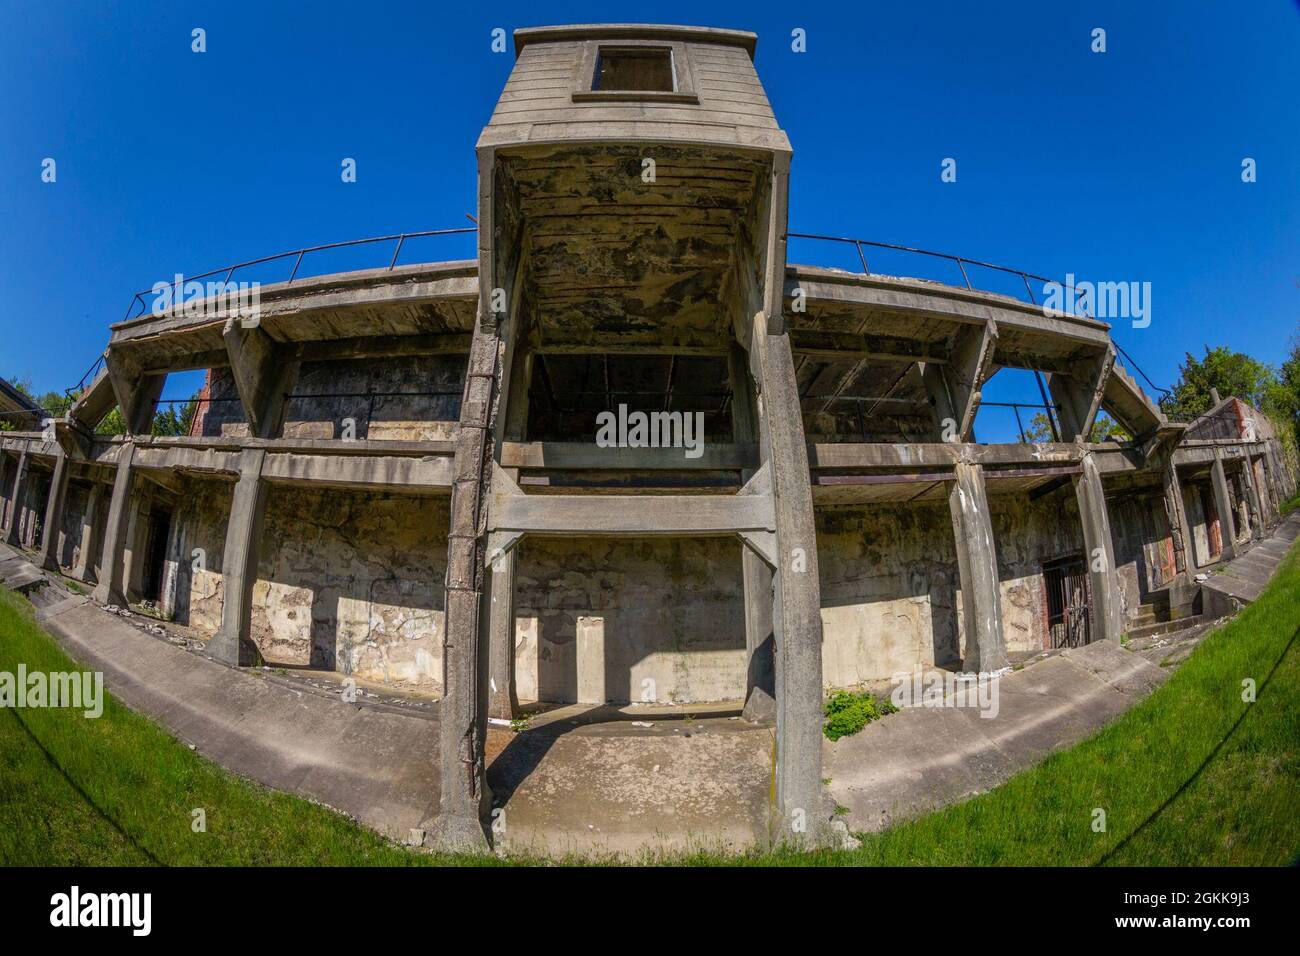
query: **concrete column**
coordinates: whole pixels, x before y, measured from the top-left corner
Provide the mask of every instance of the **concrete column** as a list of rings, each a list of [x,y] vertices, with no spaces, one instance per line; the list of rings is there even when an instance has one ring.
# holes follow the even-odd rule
[[[747,665],[745,700],[743,715],[749,721],[770,721],[775,719],[777,710],[775,695],[776,674],[775,641],[772,618],[773,606],[773,576],[771,568],[756,554],[747,547],[742,546],[742,570],[744,594]]]
[[[490,640],[481,637],[481,618],[490,616],[488,593],[480,517],[490,459],[493,389],[500,373],[497,335],[483,328],[481,319],[472,342],[454,462],[446,595],[446,623],[444,643],[444,692],[440,714],[440,811],[433,843],[444,849],[482,850],[488,847],[482,821],[490,806],[491,795],[486,782],[484,756],[490,661]]]
[[[1251,536],[1253,540],[1261,540],[1265,535],[1265,517],[1262,501],[1255,480],[1253,464],[1248,452],[1246,456],[1242,461],[1242,474],[1248,497],[1248,503],[1251,514]]]
[[[520,714],[515,678],[515,600],[516,548],[512,548],[492,561],[488,577],[490,668],[489,681],[488,716],[509,721]]]
[[[258,554],[266,505],[267,485],[260,475],[266,452],[256,450],[240,453],[240,476],[234,490],[224,546],[222,570],[224,595],[221,626],[209,642],[206,651],[213,658],[232,665],[252,665],[260,663],[261,657],[250,635],[252,593],[257,574]]]
[[[82,517],[81,540],[77,562],[73,569],[73,577],[85,583],[91,583],[95,576],[93,556],[97,549],[96,533],[99,510],[102,506],[103,485],[95,481],[89,490],[86,509]]]
[[[5,477],[8,470],[8,454],[0,449],[0,531],[4,530],[8,502],[4,495]]]
[[[776,839],[811,844],[823,840],[827,826],[822,778],[822,723],[823,719],[822,648],[823,639],[816,534],[809,469],[797,383],[788,334],[770,335],[764,329],[771,319],[759,311],[753,326],[751,349],[758,353],[761,425],[771,476],[775,509],[777,565],[773,573],[772,627],[775,644],[776,744]]]
[[[125,607],[127,603],[125,595],[125,570],[124,553],[134,477],[133,459],[134,442],[127,442],[121,446],[106,525],[98,584],[92,595],[93,599],[102,604]]]
[[[1165,507],[1175,554],[1175,572],[1191,571],[1195,567],[1195,562],[1187,535],[1187,525],[1183,502],[1182,491],[1173,459],[1171,454],[1166,460],[1162,472],[1162,479]]]
[[[22,514],[27,494],[27,483],[29,468],[28,454],[25,448],[20,454],[15,474],[10,504],[10,515],[9,522],[4,539],[5,543],[16,547],[21,545],[20,533]]]
[[[744,716],[749,721],[774,721],[776,716],[775,681],[775,640],[772,623],[773,594],[771,567],[743,543],[741,553],[747,663]],[[733,341],[729,354],[729,380],[732,393],[733,440],[739,444],[755,445],[761,440],[755,388],[743,348]],[[743,469],[741,475],[742,486],[754,476],[754,469]]]
[[[1229,492],[1228,484],[1220,453],[1216,448],[1211,472],[1213,491],[1220,524],[1221,551],[1219,560],[1230,560],[1236,557],[1236,519]]]
[[[1273,451],[1272,441],[1265,443],[1262,459],[1265,472],[1266,483],[1273,517],[1275,521],[1281,517],[1280,510],[1282,499],[1280,480]]]
[[[46,570],[58,573],[61,569],[59,562],[59,539],[63,521],[70,467],[67,454],[61,451],[57,456],[47,499],[47,505],[44,520],[41,546],[37,559],[37,564]]]
[[[147,487],[141,487],[140,492],[132,496],[128,510],[126,541],[124,552],[125,570],[124,574],[125,588],[124,593],[128,600],[139,600],[141,592],[145,557],[144,553],[147,546],[147,521],[141,522],[142,513],[145,503],[144,497],[148,492]]]
[[[959,461],[955,466],[956,478],[949,489],[949,503],[953,524],[961,587],[966,650],[963,667],[967,671],[988,673],[1007,666],[995,546],[982,466]]]
[[[1089,452],[1084,455],[1082,463],[1083,472],[1074,482],[1084,539],[1091,597],[1090,623],[1091,627],[1091,640],[1119,640],[1123,631],[1122,599],[1114,556],[1112,538],[1102,482],[1093,455]]]

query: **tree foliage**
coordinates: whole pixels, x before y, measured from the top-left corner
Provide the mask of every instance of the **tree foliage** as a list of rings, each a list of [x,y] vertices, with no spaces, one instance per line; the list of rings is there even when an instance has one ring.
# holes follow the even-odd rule
[[[1098,414],[1087,440],[1093,443],[1112,441],[1121,442],[1131,440],[1131,435],[1121,425],[1103,412]],[[1050,424],[1044,411],[1034,415],[1024,433],[1026,441],[1036,444],[1053,441]]]
[[[1225,346],[1206,347],[1204,358],[1198,359],[1190,353],[1185,353],[1185,360],[1180,369],[1180,376],[1171,393],[1160,400],[1162,409],[1171,419],[1186,421],[1208,412],[1213,405],[1211,389],[1217,389],[1221,399],[1235,396],[1257,408],[1264,409],[1266,400],[1277,381],[1277,373],[1269,366],[1243,353],[1234,352]]]
[[[156,436],[182,436],[188,434],[196,413],[198,393],[184,402],[160,403],[152,422],[151,433]],[[34,394],[29,379],[10,379],[16,389],[24,394],[43,410],[47,417],[62,417],[67,415],[80,395],[69,396],[63,392],[52,391],[39,395]],[[123,435],[127,430],[119,408],[115,406],[94,430],[99,435]],[[17,430],[17,424],[11,420],[0,418],[0,430],[7,431]]]

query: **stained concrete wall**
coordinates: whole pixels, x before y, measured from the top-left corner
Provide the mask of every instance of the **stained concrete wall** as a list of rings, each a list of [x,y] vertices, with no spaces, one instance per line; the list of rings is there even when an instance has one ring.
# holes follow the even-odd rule
[[[1218,557],[1217,553],[1211,554],[1209,528],[1204,502],[1212,500],[1211,491],[1207,482],[1182,479],[1181,484],[1185,517],[1190,535],[1193,552],[1193,561],[1198,566],[1205,566]]]
[[[946,504],[891,505],[823,508],[816,512],[818,558],[824,634],[823,655],[823,682],[831,688],[881,680],[920,664],[956,665],[960,663],[959,578],[951,518]]]
[[[530,538],[520,542],[516,576],[516,685],[520,700],[603,702],[653,701],[687,703],[742,699],[747,677],[739,542],[723,538],[583,538]]]
[[[466,366],[465,355],[438,355],[359,360],[303,362],[285,407],[282,437],[329,439],[344,437],[344,419],[353,419],[356,439],[437,441],[454,439]],[[202,424],[203,437],[229,436],[248,437],[248,427],[229,368],[216,368],[209,373],[209,406]]]
[[[889,504],[826,508],[817,511],[818,547],[824,633],[823,677],[826,687],[845,687],[883,680],[917,665],[959,667],[964,654],[960,582],[950,513],[946,503]],[[1046,603],[1042,574],[1042,562],[1083,552],[1083,539],[1074,497],[1059,493],[1032,504],[1020,496],[992,496],[989,500],[997,557],[1004,632],[1008,652],[1034,652],[1047,642]]]
[[[252,637],[269,664],[301,665],[351,674],[361,678],[438,693],[442,686],[443,587],[449,514],[447,499],[319,490],[274,486],[269,492],[252,605]],[[178,563],[176,617],[203,633],[213,634],[220,625],[223,598],[221,563],[232,485],[218,482],[199,482],[183,511],[174,549],[177,554],[192,555],[194,548],[204,548],[206,571],[194,571],[188,563]]]
[[[998,554],[999,577],[1005,641],[1008,652],[1034,652],[1049,646],[1046,596],[1041,565],[1062,558],[1083,556],[1085,549],[1081,520],[1073,489],[1068,487],[1031,503],[1024,494],[990,496],[994,538]]]
[[[1172,580],[1172,540],[1169,533],[1162,490],[1133,489],[1123,495],[1106,499],[1111,528],[1113,548],[1126,620],[1132,620],[1139,615],[1141,605],[1151,603],[1153,592]]]

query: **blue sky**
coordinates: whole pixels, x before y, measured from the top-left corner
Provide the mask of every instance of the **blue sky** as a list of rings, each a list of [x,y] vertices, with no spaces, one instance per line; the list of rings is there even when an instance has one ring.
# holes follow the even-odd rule
[[[490,52],[490,30],[550,23],[608,21],[696,23],[757,31],[757,69],[795,149],[789,227],[953,252],[1054,277],[1150,282],[1152,322],[1145,330],[1118,323],[1114,335],[1159,385],[1172,385],[1184,352],[1222,343],[1272,363],[1281,361],[1300,314],[1300,7],[1295,0],[1155,3],[886,3],[758,5],[683,3],[525,4],[190,2],[142,0],[116,6],[43,0],[0,0],[0,375],[30,379],[37,391],[72,385],[102,349],[134,292],[178,271],[190,274],[303,246],[397,232],[463,226],[474,205],[473,144],[511,67],[512,55]],[[414,243],[406,260],[469,257],[471,244],[463,237]],[[989,400],[1035,400],[1024,380],[993,382]],[[920,261],[881,258],[878,271],[945,277]],[[795,242],[791,260],[846,265],[834,252]],[[376,248],[367,259],[322,258],[313,272],[373,264],[385,254]],[[357,159],[357,183],[341,182],[342,158]],[[1241,182],[1242,158],[1256,159],[1258,182]],[[1090,52],[1093,28],[1106,29],[1107,53]],[[168,396],[187,394],[193,377],[173,376]],[[190,51],[194,27],[207,30],[207,53]],[[940,163],[957,159],[957,182],[941,182]],[[807,53],[790,50],[795,27],[807,31]],[[40,181],[45,157],[57,162],[57,182]],[[1006,435],[1011,419],[980,436]]]

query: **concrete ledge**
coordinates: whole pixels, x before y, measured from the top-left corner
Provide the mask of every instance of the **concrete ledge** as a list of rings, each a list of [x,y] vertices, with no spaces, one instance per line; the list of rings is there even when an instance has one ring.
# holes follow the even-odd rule
[[[397,840],[407,840],[411,830],[431,827],[438,805],[437,725],[426,716],[407,715],[333,699],[262,678],[260,671],[239,671],[171,646],[83,599],[49,607],[41,620],[72,656],[86,666],[104,672],[107,689],[130,708],[147,715],[204,756],[253,781],[326,804]]]
[[[825,745],[824,763],[834,798],[852,812],[847,821],[851,830],[880,830],[896,822],[987,791],[1054,752],[1080,742],[1126,711],[1166,680],[1170,673],[1111,642],[1101,641],[1065,652],[1000,678],[997,716],[982,718],[973,708],[909,708],[871,725],[858,734]]]

